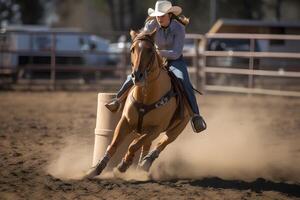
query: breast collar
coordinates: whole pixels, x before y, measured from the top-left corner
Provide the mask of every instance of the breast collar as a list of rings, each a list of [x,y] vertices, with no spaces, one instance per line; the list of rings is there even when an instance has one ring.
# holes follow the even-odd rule
[[[138,134],[142,132],[143,119],[146,114],[153,110],[162,106],[163,106],[170,101],[172,97],[176,96],[176,94],[174,91],[173,87],[171,87],[171,89],[163,96],[157,101],[156,102],[149,105],[148,105],[141,103],[134,99],[133,95],[131,95],[131,101],[136,109],[137,109],[138,115],[138,122],[136,130]]]

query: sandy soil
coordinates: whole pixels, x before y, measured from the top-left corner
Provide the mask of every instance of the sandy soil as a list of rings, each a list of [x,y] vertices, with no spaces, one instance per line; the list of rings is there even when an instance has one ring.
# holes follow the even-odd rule
[[[231,199],[300,199],[300,100],[296,98],[288,98],[267,96],[228,95],[212,94],[199,98],[202,112],[206,118],[209,128],[204,134],[193,134],[189,126],[180,137],[163,152],[152,168],[150,174],[153,179],[146,181],[139,181],[132,178],[125,180],[113,178],[109,179],[98,178],[93,180],[81,180],[77,178],[91,165],[96,114],[97,92],[0,92],[0,199]]]

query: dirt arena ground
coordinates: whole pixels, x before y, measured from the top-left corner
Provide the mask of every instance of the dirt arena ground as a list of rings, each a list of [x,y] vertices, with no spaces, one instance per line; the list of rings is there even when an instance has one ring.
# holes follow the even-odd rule
[[[161,154],[159,158],[150,171],[151,179],[146,181],[135,180],[130,174],[126,180],[113,178],[108,179],[100,178],[92,180],[81,180],[80,176],[90,167],[93,148],[97,101],[97,92],[0,92],[0,199],[213,199],[243,200],[254,199],[300,199],[300,99],[283,97],[209,94],[199,98],[201,110],[208,123],[208,130],[200,134],[192,133],[191,128],[187,127],[183,134]]]

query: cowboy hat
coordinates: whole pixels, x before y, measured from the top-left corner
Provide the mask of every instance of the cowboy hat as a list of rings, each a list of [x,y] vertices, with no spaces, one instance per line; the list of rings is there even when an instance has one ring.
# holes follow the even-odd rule
[[[148,11],[148,15],[152,17],[157,16],[162,16],[168,13],[172,13],[176,15],[179,15],[182,11],[181,7],[177,6],[172,6],[171,2],[164,0],[158,0],[155,5],[155,9],[149,8]]]

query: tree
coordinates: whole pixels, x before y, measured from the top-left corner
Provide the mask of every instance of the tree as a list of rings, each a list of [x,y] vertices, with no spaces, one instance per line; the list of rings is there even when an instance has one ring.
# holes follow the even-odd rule
[[[43,3],[47,0],[17,0],[13,1],[9,0],[1,0],[0,3],[0,21],[2,25],[5,24],[40,24],[44,14],[44,10]]]
[[[40,24],[44,14],[44,10],[43,3],[46,1],[38,0],[16,0],[16,3],[20,6],[21,16],[21,20],[23,24]]]
[[[13,1],[3,0],[5,1],[0,1],[0,21],[1,25],[10,24],[20,24],[21,22],[21,18],[20,5],[16,3],[11,2]]]

